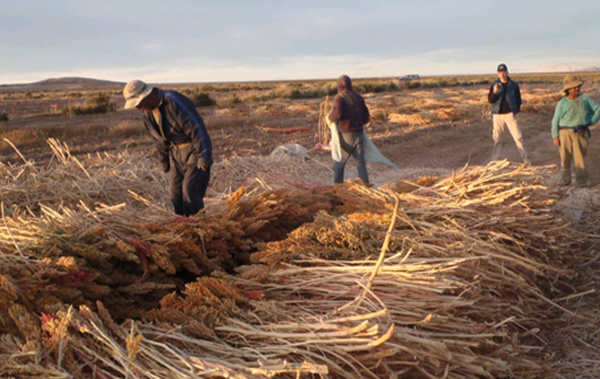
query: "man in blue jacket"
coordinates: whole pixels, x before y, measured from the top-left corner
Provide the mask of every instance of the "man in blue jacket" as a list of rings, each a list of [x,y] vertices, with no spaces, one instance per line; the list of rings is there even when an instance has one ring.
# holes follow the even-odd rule
[[[212,160],[212,144],[202,117],[198,114],[192,101],[177,91],[160,89],[147,84],[139,80],[134,80],[126,84],[123,93],[126,100],[125,109],[135,108],[143,111],[143,124],[157,142],[157,150],[160,156],[162,172],[169,173],[169,193],[176,214],[186,216],[194,215],[204,208],[203,198],[209,183]]]
[[[530,163],[522,135],[517,118],[522,103],[519,85],[509,77],[507,66],[502,63],[497,68],[498,80],[494,81],[491,86],[488,95],[488,101],[492,104],[494,149],[492,155],[492,160],[499,160],[501,155],[502,145],[502,135],[506,127],[511,134],[519,151],[521,158],[524,163]]]

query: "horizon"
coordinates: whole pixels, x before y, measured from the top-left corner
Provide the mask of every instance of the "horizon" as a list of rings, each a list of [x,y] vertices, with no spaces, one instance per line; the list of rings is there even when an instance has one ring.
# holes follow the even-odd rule
[[[305,78],[279,79],[224,81],[198,81],[166,82],[152,82],[148,81],[148,83],[156,85],[164,85],[172,84],[176,85],[189,84],[216,84],[239,83],[296,82],[309,81],[335,81],[339,76],[338,77],[320,78]],[[56,81],[74,79],[107,82],[125,85],[127,81],[118,81],[107,79],[94,77],[74,76],[65,76],[63,77],[51,77],[31,82],[13,83],[0,83],[0,87],[21,86],[40,84],[44,84],[44,82],[56,80]],[[591,69],[554,71],[549,71],[515,72],[509,71],[509,74],[520,75],[555,75],[572,73],[591,74],[600,72],[600,68],[595,68]],[[445,77],[480,76],[496,76],[496,72],[488,73],[445,74],[423,75],[419,74],[421,79]],[[373,80],[400,79],[403,75],[395,76],[379,76],[351,77],[352,80]]]
[[[156,84],[204,84],[268,82],[308,81],[335,80],[342,74],[333,77],[293,78],[261,79],[223,80],[205,81],[159,81],[143,80],[149,83]],[[516,75],[554,74],[579,73],[589,73],[600,72],[600,66],[578,65],[570,65],[565,67],[559,67],[545,71],[514,71],[509,69],[509,73]],[[495,76],[496,72],[493,70],[489,72],[467,73],[420,74],[419,72],[406,72],[398,75],[378,76],[355,76],[349,75],[353,80],[378,79],[389,79],[400,78],[405,75],[410,74],[419,74],[421,78],[452,76]],[[125,80],[120,80],[89,76],[66,75],[62,76],[47,77],[31,81],[21,82],[10,82],[6,83],[0,82],[0,86],[8,86],[29,85],[41,83],[46,81],[72,79],[82,79],[104,81],[124,84],[133,79]]]

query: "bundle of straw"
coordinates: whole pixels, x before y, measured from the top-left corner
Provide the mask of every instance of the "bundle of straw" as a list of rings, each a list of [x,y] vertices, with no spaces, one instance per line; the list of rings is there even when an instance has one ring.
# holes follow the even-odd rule
[[[561,194],[542,184],[552,168],[510,165],[507,161],[466,169],[442,180],[430,179],[403,186],[375,189],[351,181],[339,186],[302,188],[298,183],[238,190],[210,210],[189,218],[173,217],[161,206],[119,193],[105,176],[126,166],[131,178],[143,176],[122,160],[102,160],[103,174],[89,169],[97,157],[85,161],[70,158],[50,164],[49,171],[64,167],[57,179],[71,178],[74,183],[98,183],[96,195],[60,202],[61,190],[33,210],[27,193],[12,190],[4,201],[10,204],[0,227],[0,311],[2,338],[0,345],[1,375],[155,378],[188,377],[225,377],[246,378],[320,376],[343,378],[401,376],[423,378],[527,377],[552,375],[553,367],[542,352],[548,343],[543,334],[566,318],[586,319],[552,299],[580,294],[565,293],[576,274],[576,267],[591,259],[591,250],[582,252],[587,236],[568,227],[569,222],[553,209]],[[35,177],[33,188],[46,177],[41,168],[24,160],[23,167],[2,167],[11,174],[7,187]],[[586,220],[596,229],[594,218]]]

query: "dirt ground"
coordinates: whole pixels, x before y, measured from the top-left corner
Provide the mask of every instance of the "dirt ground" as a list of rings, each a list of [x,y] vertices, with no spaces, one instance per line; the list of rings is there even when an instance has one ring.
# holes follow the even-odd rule
[[[488,87],[482,85],[460,88],[441,88],[364,95],[372,114],[372,120],[366,130],[383,154],[401,168],[416,168],[452,170],[461,168],[466,164],[481,165],[489,162],[493,145],[491,135],[492,123],[486,98]],[[0,133],[14,144],[29,159],[42,159],[50,157],[50,150],[45,143],[46,137],[54,137],[68,142],[75,154],[120,149],[151,149],[153,144],[141,124],[141,113],[135,110],[122,110],[123,99],[113,91],[112,95],[120,110],[111,114],[78,116],[70,118],[55,113],[65,99],[22,99],[18,101],[5,100],[0,106],[0,110],[8,109],[12,119],[0,124]],[[213,141],[215,160],[236,156],[255,155],[267,155],[278,146],[288,144],[300,144],[311,150],[318,141],[317,128],[321,99],[273,99],[264,101],[248,101],[239,103],[219,101],[217,106],[198,108],[205,120]],[[560,85],[526,84],[521,87],[525,104],[519,119],[530,159],[534,165],[559,164],[559,157],[550,135],[550,123]],[[600,183],[600,148],[594,141],[596,127],[593,127],[587,161],[592,186]],[[519,162],[518,152],[510,135],[507,131],[504,135],[504,158]],[[0,141],[0,159],[18,159],[13,149],[4,141]],[[315,151],[314,155],[328,164],[328,152]],[[286,133],[286,129],[306,129],[306,132]],[[599,91],[593,87],[587,94],[598,97]],[[350,161],[348,174],[351,175],[353,165]],[[378,165],[372,165],[371,169],[376,170]]]

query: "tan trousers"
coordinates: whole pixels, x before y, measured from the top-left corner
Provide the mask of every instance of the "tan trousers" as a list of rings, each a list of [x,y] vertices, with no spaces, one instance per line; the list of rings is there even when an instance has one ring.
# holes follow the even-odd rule
[[[588,183],[588,174],[585,165],[584,159],[587,153],[588,143],[588,138],[567,128],[559,130],[560,145],[559,150],[561,161],[561,185],[569,185],[571,181],[571,162],[574,161],[575,165],[575,174],[577,185],[582,186],[586,186]]]
[[[500,160],[503,142],[501,137],[504,132],[505,128],[507,128],[511,134],[519,151],[521,158],[524,163],[530,163],[528,157],[524,141],[517,119],[512,112],[507,114],[493,114],[493,133],[494,147],[492,155],[492,160]]]

